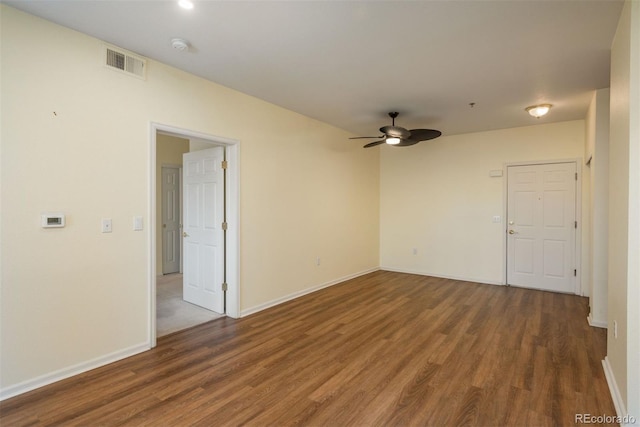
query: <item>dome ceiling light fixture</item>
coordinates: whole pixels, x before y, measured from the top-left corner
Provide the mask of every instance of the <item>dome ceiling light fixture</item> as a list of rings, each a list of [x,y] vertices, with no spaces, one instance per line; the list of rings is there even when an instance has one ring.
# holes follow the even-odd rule
[[[189,0],[179,0],[178,3],[179,6],[184,9],[189,10],[193,9],[194,8],[194,4]]]
[[[540,105],[536,105],[530,106],[525,109],[532,117],[539,118],[547,114],[552,106],[551,104],[538,104]]]

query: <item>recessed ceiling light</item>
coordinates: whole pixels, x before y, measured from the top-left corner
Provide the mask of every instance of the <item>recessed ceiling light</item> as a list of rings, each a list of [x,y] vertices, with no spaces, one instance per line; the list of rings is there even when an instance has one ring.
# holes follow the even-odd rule
[[[192,1],[188,0],[179,0],[178,2],[179,6],[183,8],[184,9],[190,10],[194,8],[194,5]]]
[[[539,104],[541,105],[536,105],[527,107],[525,110],[532,116],[536,118],[539,118],[547,114],[552,106],[551,104]]]

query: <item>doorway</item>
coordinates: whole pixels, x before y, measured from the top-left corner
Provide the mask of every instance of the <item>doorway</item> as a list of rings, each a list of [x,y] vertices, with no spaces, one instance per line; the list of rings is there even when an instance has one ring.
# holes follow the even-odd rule
[[[224,267],[226,279],[226,315],[235,318],[240,317],[239,300],[239,217],[238,213],[239,197],[238,161],[239,157],[239,142],[231,139],[213,136],[196,132],[155,123],[151,123],[150,130],[150,173],[149,240],[149,335],[150,347],[156,346],[157,328],[156,320],[157,310],[156,301],[158,281],[157,276],[159,257],[156,241],[159,237],[161,226],[160,217],[156,215],[157,210],[162,202],[157,194],[156,174],[158,173],[157,157],[158,135],[167,135],[188,140],[192,147],[206,148],[215,146],[220,147],[226,158],[226,177],[224,181],[224,188],[225,200],[224,215],[226,219],[226,251],[224,259]]]
[[[566,293],[579,293],[577,243],[578,230],[577,213],[578,200],[577,193],[578,181],[577,162],[560,162],[554,163],[507,165],[507,284],[515,286]]]

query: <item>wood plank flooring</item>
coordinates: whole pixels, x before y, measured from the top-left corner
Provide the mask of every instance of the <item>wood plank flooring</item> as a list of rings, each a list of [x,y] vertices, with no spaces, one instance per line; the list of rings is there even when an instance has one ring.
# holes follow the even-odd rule
[[[606,331],[587,326],[587,299],[575,296],[380,271],[354,279],[239,320],[223,318],[161,338],[153,350],[25,394],[0,403],[1,426],[51,425],[62,426],[294,426],[521,426],[574,425],[575,414],[615,415],[601,363],[606,351]]]

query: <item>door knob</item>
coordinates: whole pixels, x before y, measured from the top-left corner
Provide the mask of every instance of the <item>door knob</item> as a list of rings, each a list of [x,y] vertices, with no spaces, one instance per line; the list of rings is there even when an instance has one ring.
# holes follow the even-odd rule
[[[513,230],[509,230],[508,233],[511,234],[515,234],[515,231]]]
[[[183,237],[189,237],[188,233],[187,232],[183,232]]]

